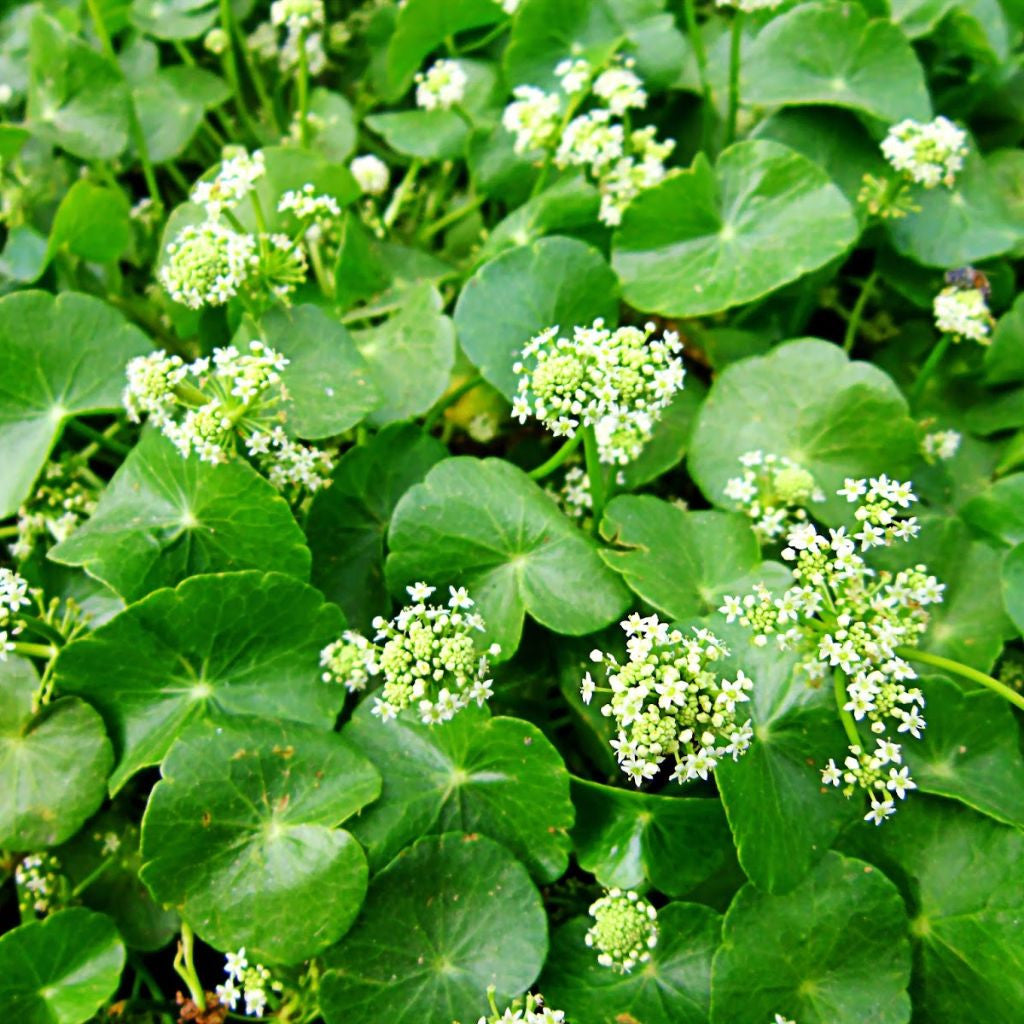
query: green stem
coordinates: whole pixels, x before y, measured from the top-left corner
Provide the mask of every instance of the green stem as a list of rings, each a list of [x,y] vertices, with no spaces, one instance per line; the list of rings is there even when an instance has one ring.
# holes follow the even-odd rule
[[[563,464],[578,448],[584,437],[583,431],[579,430],[546,461],[528,473],[529,478],[538,481],[548,476]]]
[[[1024,696],[1005,684],[978,670],[950,659],[911,647],[899,646],[894,650],[898,656],[909,661],[915,661],[935,667],[980,684],[1024,711]]]
[[[944,333],[929,355],[918,374],[910,395],[909,402],[912,413],[917,410],[924,392],[925,387],[928,381],[934,373],[947,349],[952,341],[952,334]]]
[[[17,524],[12,524],[5,526],[0,526],[0,538],[15,536],[19,533],[19,528]]]
[[[91,885],[107,871],[111,866],[117,862],[117,858],[108,856],[90,873],[80,882],[74,887],[71,893],[71,898],[76,899]]]
[[[466,203],[453,209],[432,223],[422,228],[419,234],[420,240],[426,242],[436,234],[480,208],[486,200],[487,196],[479,196]]]
[[[105,434],[73,418],[66,421],[65,425],[74,432],[90,440],[101,448],[108,450],[112,453],[123,457],[128,455],[131,449],[127,446],[114,440]]]
[[[363,322],[385,316],[400,309],[403,304],[396,302],[367,306],[348,312],[341,317],[341,323],[346,325]]]
[[[509,29],[510,20],[505,20],[497,25],[478,40],[466,44],[458,48],[457,55],[462,55],[482,49],[499,37]]]
[[[740,96],[740,71],[744,12],[736,10],[731,28],[729,78],[728,109],[724,145],[728,146],[735,140]]]
[[[531,190],[529,198],[533,198],[543,190],[554,158],[554,149],[550,146],[546,149],[544,162]],[[588,93],[584,92],[576,98],[568,100],[566,110],[555,138],[558,139],[564,136],[566,130],[580,104]]]
[[[861,746],[861,740],[857,731],[855,722],[850,712],[845,709],[847,694],[843,674],[838,671],[834,673],[834,691],[838,715],[851,746]]]
[[[607,496],[604,468],[600,463],[595,430],[593,426],[582,427],[580,432],[583,434],[586,469],[589,482],[592,501],[593,531],[597,536]]]
[[[67,638],[55,627],[49,623],[35,616],[23,615],[20,620],[28,630],[48,640],[58,647],[62,646],[67,642]]]
[[[298,45],[299,66],[297,83],[298,111],[300,130],[300,139],[302,147],[308,147],[309,143],[308,118],[309,90],[309,69],[305,30],[299,32]]]
[[[877,270],[873,270],[864,282],[847,322],[843,342],[843,348],[846,353],[851,352],[857,336],[863,314],[879,275]]]
[[[445,411],[457,402],[466,394],[484,383],[483,377],[479,375],[474,375],[450,392],[442,396],[428,412],[424,422],[424,431],[429,433],[437,423]]]
[[[48,660],[55,656],[57,652],[57,648],[53,646],[24,642],[15,642],[13,647],[14,653],[20,654],[32,657],[44,658]]]
[[[206,1010],[205,994],[194,964],[194,934],[191,928],[186,922],[181,921],[181,937],[173,965],[175,970],[188,987],[193,1001],[202,1012]]]
[[[687,32],[697,65],[702,97],[701,126],[701,149],[707,151],[715,111],[713,94],[708,74],[706,51],[696,16],[696,0],[684,0],[684,10]]]
[[[242,123],[252,134],[258,136],[243,98],[237,60],[235,51],[236,41],[236,29],[230,0],[219,0],[219,15],[221,26],[227,37],[229,43],[221,56],[223,70],[232,91],[235,107]],[[238,44],[244,52],[244,40],[239,40]]]
[[[418,158],[412,160],[406,172],[394,193],[390,202],[383,215],[383,224],[388,230],[392,227],[399,214],[414,180],[422,165],[422,160]]]

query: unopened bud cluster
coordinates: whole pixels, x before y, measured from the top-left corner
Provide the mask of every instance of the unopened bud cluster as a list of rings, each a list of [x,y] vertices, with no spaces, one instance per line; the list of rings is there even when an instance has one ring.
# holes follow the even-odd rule
[[[184,226],[167,246],[159,280],[173,300],[194,309],[225,304],[237,296],[248,305],[260,308],[269,303],[285,302],[308,274],[308,258],[298,240],[310,232],[319,233],[338,222],[341,210],[333,196],[316,194],[312,183],[284,193],[278,200],[277,212],[291,214],[297,226],[296,238],[280,232],[244,232],[232,212],[248,197],[258,207],[255,184],[267,173],[262,152],[238,150],[225,159],[213,179],[197,182],[191,193],[191,201],[205,210],[206,219],[201,223]]]
[[[807,518],[805,506],[808,502],[823,502],[825,496],[808,471],[789,458],[757,450],[744,453],[739,460],[743,468],[741,475],[728,479],[724,490],[725,496],[736,503],[736,507],[753,521],[753,528],[761,542],[774,540],[784,534],[790,526]]]
[[[479,648],[478,635],[486,626],[480,615],[472,610],[474,603],[464,588],[450,587],[447,605],[426,604],[436,589],[421,582],[406,588],[411,600],[391,621],[378,616],[373,622],[376,633],[373,643],[355,632],[346,632],[341,639],[325,647],[321,653],[324,681],[336,681],[352,691],[364,690],[371,677],[380,676],[384,683],[379,696],[375,696],[373,713],[386,722],[410,707],[415,707],[423,724],[445,722],[473,702],[482,707],[492,694],[489,657],[500,653],[499,645],[491,645],[485,653]]]
[[[47,463],[32,495],[18,511],[16,540],[8,547],[12,558],[21,561],[30,557],[40,544],[47,546],[66,540],[73,532],[95,509],[99,489],[95,478],[88,470],[87,463],[78,454],[67,454],[58,459]]]
[[[623,120],[631,111],[644,109],[648,96],[631,60],[619,60],[601,72],[583,58],[567,58],[554,69],[561,91],[550,93],[529,84],[514,88],[513,99],[503,114],[503,126],[515,136],[515,152],[520,153],[549,149],[558,168],[581,167],[591,177],[601,194],[600,220],[611,227],[620,223],[624,209],[638,193],[659,183],[666,175],[664,163],[675,147],[674,140],[658,140],[653,126],[629,131]],[[597,104],[587,112],[572,116],[590,96]]]
[[[17,865],[14,876],[21,918],[43,917],[61,908],[67,900],[67,883],[60,861],[51,853],[44,852],[27,855]]]
[[[658,939],[657,913],[654,907],[635,892],[612,888],[590,906],[589,913],[594,920],[585,937],[586,944],[597,951],[599,964],[627,974],[639,964],[649,961]]]
[[[238,952],[226,954],[225,972],[227,977],[224,983],[217,985],[215,991],[219,1004],[231,1011],[235,1010],[241,998],[244,1004],[244,1013],[249,1016],[259,1017],[263,1016],[271,993],[280,994],[283,990],[282,984],[272,978],[271,972],[261,963],[250,965],[247,959],[246,951],[243,946]]]
[[[748,749],[752,736],[751,722],[739,714],[739,706],[748,701],[753,684],[740,670],[732,681],[717,674],[716,663],[729,654],[723,643],[706,629],[694,629],[692,637],[670,628],[655,615],[645,618],[635,613],[620,623],[627,636],[628,661],[622,666],[612,654],[593,650],[590,659],[604,668],[608,686],[601,690],[611,694],[601,713],[614,719],[618,734],[611,743],[621,768],[638,786],[655,776],[670,757],[675,765],[671,778],[681,783],[699,778],[705,781],[723,757],[737,758]],[[582,699],[588,704],[598,688],[588,671],[581,686]]]
[[[283,426],[285,416],[282,406],[286,394],[281,375],[289,361],[260,340],[252,340],[245,354],[232,345],[214,349],[212,358],[200,358],[189,364],[162,351],[133,359],[127,366],[128,384],[122,398],[130,419],[138,423],[144,414],[175,445],[184,458],[194,453],[203,461],[219,465],[242,451],[252,458],[274,486],[281,490],[291,487],[314,491],[326,485],[334,463],[326,452],[290,439]]]
[[[778,598],[761,584],[744,597],[726,596],[720,612],[752,630],[755,645],[764,646],[773,640],[780,649],[803,652],[803,667],[812,682],[820,684],[831,670],[845,676],[845,702],[841,709],[857,723],[864,721],[880,747],[869,754],[856,745],[841,770],[831,760],[822,775],[826,783],[845,786],[848,797],[858,788],[866,790],[871,802],[870,820],[881,821],[895,809],[894,801],[914,786],[902,764],[901,746],[890,738],[890,732],[919,739],[926,724],[922,716],[923,694],[912,683],[917,674],[897,649],[917,645],[929,622],[928,606],[942,601],[944,587],[921,564],[895,572],[873,570],[859,553],[914,538],[919,530],[916,518],[905,514],[916,498],[910,485],[882,477],[869,480],[848,479],[838,493],[854,504],[859,531],[849,536],[845,527],[829,530],[827,538],[809,521],[791,527],[781,556],[791,564],[795,584]]]
[[[681,346],[675,332],[666,331],[661,339],[652,339],[654,324],[609,330],[599,318],[589,327],[574,327],[572,337],[561,337],[557,326],[546,329],[524,346],[523,359],[512,366],[519,379],[512,415],[523,424],[531,415],[542,421],[556,436],[573,437],[580,427],[594,427],[601,463],[624,466],[636,458],[652,435],[653,428],[676,393],[682,388],[685,373],[680,356]]]

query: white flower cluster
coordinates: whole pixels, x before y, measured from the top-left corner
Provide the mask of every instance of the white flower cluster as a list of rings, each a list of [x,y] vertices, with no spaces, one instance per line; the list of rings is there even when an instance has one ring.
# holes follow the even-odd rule
[[[372,196],[380,196],[388,190],[390,183],[390,172],[386,163],[373,154],[366,154],[355,157],[349,164],[349,169],[360,189],[364,194]]]
[[[191,202],[204,207],[209,220],[214,221],[225,211],[234,209],[243,200],[254,191],[257,181],[266,173],[265,160],[262,150],[256,150],[250,155],[247,151],[236,148],[221,164],[218,173],[210,180],[196,182],[189,197]]]
[[[872,805],[867,818],[879,822],[895,810],[893,795],[900,798],[914,786],[902,763],[901,747],[887,736],[890,728],[918,739],[926,723],[921,715],[924,699],[920,689],[906,685],[917,677],[914,668],[898,653],[901,646],[916,646],[930,621],[927,606],[942,601],[944,587],[920,565],[894,573],[873,571],[857,552],[858,542],[861,552],[915,537],[919,528],[915,518],[904,515],[916,498],[910,485],[881,477],[869,481],[848,479],[838,493],[857,505],[855,516],[861,530],[849,537],[845,527],[830,529],[828,538],[807,521],[791,527],[782,557],[791,563],[795,584],[778,599],[761,584],[744,597],[726,596],[720,612],[754,631],[754,643],[764,647],[772,637],[780,649],[804,652],[803,667],[812,681],[819,684],[832,669],[846,676],[844,711],[856,722],[866,721],[880,746],[870,754],[853,744],[843,770],[830,760],[822,778],[828,784],[846,783],[847,797],[859,786],[867,791]]]
[[[448,110],[463,101],[468,80],[466,73],[458,61],[443,58],[436,61],[424,72],[419,72],[415,77],[417,106],[427,111],[440,110]]]
[[[6,660],[7,654],[14,650],[14,638],[23,631],[23,625],[19,620],[22,609],[32,604],[27,581],[17,573],[10,569],[0,567],[0,661]]]
[[[545,490],[556,502],[565,515],[574,520],[583,521],[592,513],[593,500],[588,476],[582,466],[572,466],[565,473],[561,486],[557,489],[550,486]]]
[[[635,459],[652,436],[653,428],[677,391],[682,389],[685,371],[679,354],[682,350],[677,333],[665,330],[662,339],[650,339],[656,327],[651,322],[642,329],[624,326],[612,331],[599,318],[589,327],[574,327],[572,338],[560,337],[558,325],[545,329],[523,348],[523,359],[512,366],[519,379],[511,415],[523,424],[531,415],[542,421],[556,436],[573,437],[580,427],[594,427],[601,462],[623,466]]]
[[[247,46],[258,58],[268,63],[276,62],[282,72],[293,72],[300,65],[300,46],[304,49],[308,70],[313,76],[320,73],[328,66],[324,45],[325,10],[322,0],[277,0],[271,5],[270,20],[259,24],[247,39]],[[279,40],[280,28],[285,28],[285,36]]]
[[[956,341],[966,337],[984,346],[991,345],[991,330],[995,322],[989,310],[985,293],[981,288],[963,288],[953,284],[942,289],[933,299],[933,311],[937,329],[941,332],[951,334]]]
[[[945,117],[940,116],[927,123],[906,119],[891,127],[881,145],[882,152],[893,168],[911,181],[931,190],[941,184],[952,188],[957,173],[961,170],[968,151],[966,133]]]
[[[560,168],[582,167],[593,177],[601,195],[600,220],[611,227],[620,223],[623,211],[639,192],[660,182],[666,174],[664,163],[676,145],[673,140],[658,141],[655,129],[648,127],[629,132],[621,120],[631,109],[644,109],[648,96],[630,60],[615,64],[595,76],[595,69],[584,59],[572,58],[562,61],[555,69],[564,97],[527,85],[517,87],[503,115],[503,126],[515,136],[515,152],[520,153],[542,149],[553,150],[554,163]],[[590,92],[602,105],[572,118],[571,114]]]
[[[724,489],[725,496],[736,503],[736,507],[753,521],[753,529],[762,543],[780,537],[792,524],[807,519],[807,512],[803,506],[809,501],[820,502],[825,501],[825,494],[816,486],[813,475],[788,457],[755,450],[742,454],[739,459],[743,469],[741,475],[728,480]]]
[[[922,451],[928,461],[948,461],[956,455],[962,440],[962,434],[952,429],[932,432],[925,435],[922,441]]]
[[[17,865],[14,876],[18,897],[19,910],[23,919],[38,916],[42,917],[62,907],[65,883],[61,862],[52,854],[45,852],[26,856]]]
[[[628,662],[621,666],[613,655],[597,650],[591,652],[591,661],[604,667],[609,687],[598,688],[588,671],[580,687],[583,700],[588,704],[597,690],[611,694],[610,702],[601,707],[602,714],[615,720],[618,735],[611,743],[620,766],[636,785],[654,777],[669,756],[676,762],[671,778],[681,783],[698,778],[706,780],[721,759],[730,755],[735,761],[750,745],[752,730],[749,719],[738,723],[737,706],[748,701],[753,682],[740,670],[733,681],[717,676],[713,665],[729,653],[722,642],[709,631],[695,628],[691,638],[661,622],[655,614],[646,618],[634,613],[620,624],[627,635]]]
[[[375,698],[373,712],[386,722],[407,708],[415,705],[422,723],[432,724],[451,720],[457,712],[475,702],[481,707],[492,694],[488,656],[500,654],[500,647],[494,643],[485,654],[478,649],[475,634],[486,629],[482,616],[469,610],[475,605],[464,588],[450,587],[447,606],[426,604],[436,589],[420,582],[406,588],[412,602],[389,621],[379,616],[372,621],[376,632],[374,645],[357,633],[350,632],[321,651],[324,681],[336,681],[352,691],[364,690],[371,675],[383,677],[381,696]]]
[[[590,906],[588,911],[594,922],[585,935],[586,946],[597,950],[599,964],[621,973],[628,973],[637,965],[649,961],[658,939],[657,913],[654,907],[635,892],[612,888]]]
[[[276,26],[286,26],[289,30],[306,31],[316,28],[320,28],[324,25],[325,17],[324,5],[322,0],[275,0],[270,7],[271,23]]]
[[[341,214],[340,206],[334,197],[326,194],[316,195],[313,183],[306,183],[300,190],[289,190],[283,193],[278,202],[278,212],[292,212],[298,219],[316,224],[322,227],[334,222]]]
[[[493,1015],[480,1017],[477,1024],[564,1024],[566,1019],[564,1011],[551,1009],[545,1006],[543,998],[540,994],[527,993],[523,1006],[518,1005],[518,999],[513,1005],[506,1008],[504,1012],[499,1012],[493,1002],[494,1011]]]
[[[282,426],[285,391],[281,376],[289,361],[260,340],[252,340],[244,355],[234,345],[215,349],[211,358],[203,357],[189,364],[160,350],[131,360],[127,368],[128,383],[122,398],[130,420],[138,423],[145,414],[186,458],[194,451],[203,462],[222,464],[238,451],[239,442],[277,489],[302,488],[314,491],[326,485],[334,461],[323,450],[291,440]]]
[[[732,7],[745,13],[752,13],[764,10],[773,10],[781,4],[784,0],[716,0],[717,7]]]
[[[47,463],[32,496],[18,510],[16,541],[9,546],[10,555],[19,562],[29,557],[41,541],[46,544],[63,542],[95,510],[98,493],[96,479],[88,470],[87,464],[78,454],[66,454],[59,459]]]
[[[272,979],[270,971],[260,963],[250,966],[246,955],[246,951],[244,946],[235,953],[227,953],[225,965],[226,981],[216,986],[215,993],[219,1004],[234,1012],[240,998],[244,1000],[244,1013],[249,1016],[261,1017],[266,1009],[270,993],[278,994],[284,990],[281,983]]]

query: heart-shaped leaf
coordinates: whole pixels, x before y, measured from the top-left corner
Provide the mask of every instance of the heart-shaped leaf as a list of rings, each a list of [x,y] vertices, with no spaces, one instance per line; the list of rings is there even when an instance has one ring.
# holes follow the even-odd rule
[[[131,606],[104,626],[62,648],[55,671],[59,691],[88,697],[103,714],[121,758],[108,784],[113,794],[139,769],[161,761],[174,739],[188,723],[205,717],[240,714],[292,719],[330,729],[344,696],[320,680],[319,651],[341,633],[344,617],[313,588],[287,576],[255,571],[191,577],[174,589],[159,590]]]
[[[510,658],[518,647],[525,613],[557,633],[580,636],[604,627],[621,614],[628,600],[628,592],[601,560],[596,545],[563,516],[547,494],[514,465],[495,459],[454,458],[442,461],[429,472],[423,482],[411,488],[397,505],[391,525],[386,573],[392,592],[416,580],[467,587],[487,625],[487,637],[501,644],[501,658]]]
[[[539,894],[524,868],[502,846],[483,836],[452,833],[421,840],[407,849],[373,879],[362,914],[352,931],[325,958],[329,969],[320,983],[320,1005],[326,1024],[377,1024],[382,1020],[428,1021],[436,1018],[440,1007],[444,1019],[475,1020],[487,1010],[486,988],[493,985],[500,1001],[526,990],[538,976],[548,950],[547,925]]]
[[[776,1014],[808,1024],[905,1024],[910,1018],[910,1002],[907,992],[911,963],[906,914],[898,890],[881,872],[862,862],[830,851],[798,887],[782,895],[770,895],[749,884],[739,891],[724,918],[722,945],[713,959],[711,1024],[763,1024]]]
[[[732,507],[723,495],[727,480],[741,474],[740,456],[753,449],[788,457],[810,472],[826,496],[826,502],[815,505],[815,514],[832,523],[848,515],[849,503],[834,494],[847,477],[867,477],[885,473],[898,478],[918,459],[917,431],[900,391],[888,376],[868,363],[850,362],[838,346],[811,338],[783,344],[766,355],[731,364],[717,377],[694,428],[689,466],[696,481],[710,501]]]
[[[672,174],[659,184],[641,193],[628,207],[613,238],[612,264],[619,276],[626,301],[639,310],[671,316],[693,316],[717,312],[757,299],[842,255],[857,238],[857,223],[848,200],[820,167],[787,147],[765,140],[739,142],[722,152],[715,167],[700,153],[688,170]]]
[[[66,565],[80,566],[130,601],[196,574],[247,568],[280,571],[304,580],[309,576],[310,554],[285,499],[250,466],[237,460],[219,466],[203,462],[194,455],[185,460],[172,444],[154,429],[145,433],[105,489],[92,516],[67,539],[50,550],[49,558]]]
[[[341,735],[373,761],[386,780],[381,799],[363,813],[351,829],[367,849],[371,868],[382,866],[411,841],[427,833],[459,831],[487,834],[509,848],[540,882],[552,882],[565,872],[570,846],[568,832],[574,817],[569,795],[569,775],[558,752],[536,726],[516,718],[490,718],[485,711],[466,710],[442,727],[423,726],[409,716],[385,723],[371,713],[369,700],[363,702]]]
[[[107,916],[81,908],[70,908],[56,913],[42,921],[31,921],[0,936],[0,1011],[11,1020],[29,1024],[81,1024],[89,1019],[116,990],[125,960],[125,949],[115,927]]]
[[[0,777],[5,781],[0,790],[0,845],[7,849],[30,851],[60,843],[74,834],[103,801],[106,791],[106,781],[113,763],[113,753],[100,716],[90,706],[75,698],[58,699],[34,714],[32,704],[40,682],[30,662],[18,658],[0,661]]]
[[[516,393],[517,380],[512,368],[524,345],[541,330],[556,324],[569,333],[575,325],[588,325],[600,317],[612,326],[617,322],[618,286],[614,273],[598,251],[573,238],[551,237],[507,251],[479,268],[461,291],[454,315],[459,343],[487,381],[511,399]]]
[[[14,513],[31,491],[34,482],[68,418],[87,413],[120,409],[126,362],[150,349],[144,333],[127,323],[120,313],[97,299],[68,291],[56,296],[31,289],[0,298],[0,448],[4,453],[4,470],[0,477],[0,519]]]
[[[636,1021],[645,1024],[707,1024],[712,956],[720,940],[722,916],[705,906],[686,903],[671,903],[658,910],[658,940],[648,963],[631,973],[621,974],[598,964],[596,952],[584,943],[589,919],[577,918],[559,929],[552,938],[552,954],[539,985],[550,1006],[563,1009],[573,1024],[624,1024]]]
[[[362,849],[349,832],[337,827],[380,793],[380,776],[371,764],[334,733],[298,723],[240,718],[199,723],[176,739],[161,765],[162,780],[152,790],[143,822],[141,878],[159,902],[174,905],[200,936],[220,950],[243,946],[257,956],[278,963],[297,963],[321,952],[346,933],[358,913],[366,892],[367,868]]]

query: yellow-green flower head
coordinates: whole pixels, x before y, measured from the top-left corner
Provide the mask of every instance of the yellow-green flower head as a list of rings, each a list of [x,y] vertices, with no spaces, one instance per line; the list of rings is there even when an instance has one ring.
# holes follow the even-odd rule
[[[251,235],[237,233],[214,222],[186,226],[166,248],[169,259],[159,274],[161,283],[174,300],[193,309],[198,309],[205,305],[222,305],[238,293],[257,261],[256,242]]]
[[[626,974],[639,964],[649,960],[658,938],[657,914],[655,908],[635,892],[612,888],[589,907],[589,914],[595,920],[585,936],[586,945],[597,950],[599,964]]]

